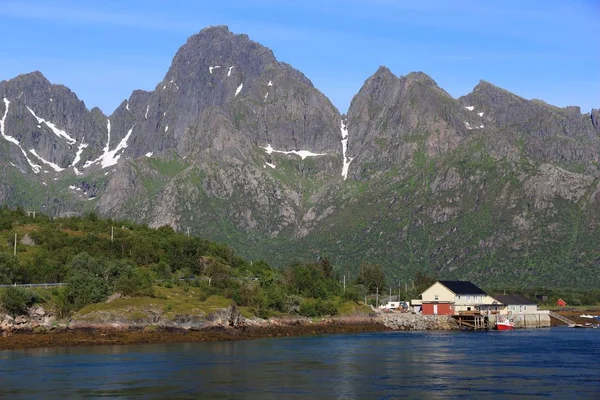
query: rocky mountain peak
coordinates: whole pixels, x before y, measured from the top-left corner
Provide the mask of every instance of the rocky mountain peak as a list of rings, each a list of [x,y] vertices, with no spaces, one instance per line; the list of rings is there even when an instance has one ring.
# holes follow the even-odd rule
[[[596,130],[600,133],[600,109],[592,109],[590,117],[591,119],[592,124]]]
[[[42,72],[36,70],[29,73],[27,73],[19,75],[13,79],[16,82],[22,82],[20,83],[29,82],[38,82],[45,85],[50,85],[50,83],[46,77],[44,76]]]
[[[372,75],[370,79],[376,78],[377,79],[398,79],[398,78],[388,67],[384,66],[379,66],[375,73]]]
[[[424,84],[429,86],[438,87],[437,83],[428,75],[426,73],[419,71],[415,71],[417,72],[412,72],[403,77],[405,81],[407,84],[418,83]]]
[[[460,98],[461,99],[472,101],[476,101],[480,103],[485,103],[490,106],[494,107],[517,103],[522,103],[526,100],[510,92],[484,80],[480,80],[478,84],[474,88],[472,92]]]
[[[185,44],[178,50],[173,60],[172,65],[165,77],[165,81],[178,80],[189,78],[200,79],[200,83],[209,83],[219,77],[227,77],[238,76],[242,73],[260,74],[264,69],[276,62],[275,58],[271,50],[251,40],[244,34],[235,34],[230,31],[227,26],[213,26],[202,30],[189,38]],[[206,70],[210,74],[205,74]]]

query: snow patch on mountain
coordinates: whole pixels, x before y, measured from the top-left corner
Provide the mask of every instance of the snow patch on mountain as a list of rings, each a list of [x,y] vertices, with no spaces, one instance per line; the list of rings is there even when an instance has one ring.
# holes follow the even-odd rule
[[[47,121],[42,118],[38,117],[35,113],[31,108],[27,106],[27,108],[30,112],[36,119],[38,121],[38,125],[43,123],[47,125],[53,132],[56,135],[60,138],[62,138],[66,140],[68,144],[74,144],[77,140],[73,138],[64,131],[58,128],[51,122]]]
[[[228,75],[228,78],[231,74],[232,70],[234,67],[235,66],[230,66],[228,69],[227,77]]]
[[[466,109],[470,111],[473,111],[474,110],[474,106],[465,106],[465,110]]]
[[[134,129],[135,125],[129,130],[126,136],[122,139],[114,150],[110,150],[110,132],[111,130],[110,119],[107,119],[107,143],[103,150],[103,154],[95,160],[90,161],[86,161],[83,168],[86,168],[96,163],[100,162],[102,170],[103,169],[117,164],[119,160],[123,153],[124,152],[118,153],[128,147],[127,143]]]
[[[119,154],[118,153],[128,147],[127,142],[133,131],[134,125],[128,132],[126,136],[122,139],[115,149],[106,153],[103,158],[101,164],[103,169],[117,164],[119,159],[123,153]]]
[[[0,132],[3,138],[8,141],[20,147],[20,144],[18,140],[11,136],[5,134],[5,121],[8,114],[8,113],[10,102],[8,99],[4,98],[3,99],[5,106],[5,110],[4,115],[0,121]]]
[[[234,93],[234,97],[235,97],[240,93],[243,87],[243,83],[241,84],[237,87],[235,94]]]
[[[0,135],[6,140],[18,146],[25,158],[28,163],[34,172],[34,173],[38,173],[42,168],[41,166],[33,163],[29,158],[27,154],[20,144],[18,140],[11,136],[6,134],[5,129],[5,124],[9,109],[10,101],[6,98],[2,98],[5,105],[5,111],[3,116],[0,122]]]
[[[83,141],[85,138],[85,136],[82,140],[82,142],[79,146],[74,159],[71,165],[71,166],[75,167],[79,162],[81,159],[81,155],[84,150],[84,149],[88,147],[88,144],[84,143],[83,142]]]
[[[346,156],[347,151],[347,147],[349,136],[347,127],[345,122],[342,119],[340,127],[342,137],[341,144],[342,142],[343,160],[343,166],[341,175],[342,175],[344,180],[348,179],[347,178],[349,166],[353,158]]]
[[[54,169],[56,172],[60,172],[64,170],[64,168],[62,168],[56,164],[46,160],[36,153],[35,149],[30,149],[29,152],[35,156],[38,160]]]
[[[295,154],[301,157],[302,161],[303,160],[307,157],[308,157],[322,156],[326,154],[313,153],[309,151],[303,150],[295,151],[297,150],[288,151],[274,150],[270,144],[269,143],[266,147],[262,147],[266,152],[267,154],[278,153],[289,155],[290,154]]]

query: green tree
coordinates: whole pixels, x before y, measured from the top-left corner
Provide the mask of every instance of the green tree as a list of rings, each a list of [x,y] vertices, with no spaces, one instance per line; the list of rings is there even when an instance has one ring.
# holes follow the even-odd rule
[[[0,253],[0,284],[11,284],[16,282],[19,274],[20,267],[17,258],[12,255],[5,253]]]
[[[116,284],[116,290],[127,296],[151,296],[154,294],[150,272],[146,269],[138,268],[134,268],[127,273],[120,276]]]
[[[424,272],[420,271],[416,273],[415,278],[415,289],[417,293],[421,293],[434,284],[437,280],[434,276],[431,276]]]
[[[172,269],[170,265],[163,261],[161,261],[157,264],[153,264],[152,268],[155,274],[158,279],[167,280],[171,278],[172,276]]]
[[[105,281],[99,276],[95,276],[84,270],[73,270],[67,282],[67,298],[69,303],[73,305],[73,310],[79,310],[87,305],[104,301],[108,295],[109,291]]]
[[[319,263],[324,274],[326,278],[331,279],[333,278],[333,266],[328,257],[325,257],[321,259]]]
[[[233,272],[231,267],[217,260],[209,259],[209,261],[205,263],[203,270],[203,274],[208,278],[209,286],[214,286],[220,288],[224,288],[228,286]]]
[[[375,264],[363,263],[361,266],[360,271],[357,278],[357,284],[364,285],[370,293],[374,293],[378,287],[380,291],[385,287],[385,276],[381,266]]]
[[[0,300],[7,313],[14,317],[18,315],[23,315],[27,313],[28,308],[34,305],[38,297],[28,290],[17,287],[9,287],[4,290],[0,296]]]
[[[89,304],[104,301],[109,293],[109,278],[112,274],[110,269],[99,260],[86,253],[81,253],[74,257],[70,264],[70,271],[66,293],[68,302],[73,305],[73,309],[77,310]]]

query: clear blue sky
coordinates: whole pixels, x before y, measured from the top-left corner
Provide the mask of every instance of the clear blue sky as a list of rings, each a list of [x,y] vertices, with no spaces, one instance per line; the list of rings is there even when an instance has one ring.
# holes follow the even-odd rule
[[[456,97],[469,93],[481,78],[527,98],[539,98],[557,106],[580,105],[584,113],[600,106],[600,0],[491,1],[431,0],[312,0],[296,1],[262,0],[194,1],[172,0],[90,0],[0,0],[0,17],[2,33],[0,40],[0,80],[9,79],[21,73],[39,70],[54,83],[61,83],[71,88],[89,107],[98,106],[108,114],[136,88],[152,90],[165,74],[176,51],[189,36],[210,25],[227,24],[234,33],[246,33],[253,39],[272,49],[278,59],[289,63],[306,74],[321,91],[344,113],[363,82],[383,64],[399,75],[420,70],[432,76],[440,86]]]

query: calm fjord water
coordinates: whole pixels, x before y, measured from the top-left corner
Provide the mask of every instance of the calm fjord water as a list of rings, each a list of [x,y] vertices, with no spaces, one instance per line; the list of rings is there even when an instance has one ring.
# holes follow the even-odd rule
[[[393,332],[322,336],[233,342],[56,348],[0,352],[0,398],[22,399],[39,398],[94,398],[98,397],[143,398],[246,398],[269,399],[312,398],[441,398],[564,398],[600,399],[600,329],[582,329],[553,328],[549,329],[478,333],[462,332]]]

